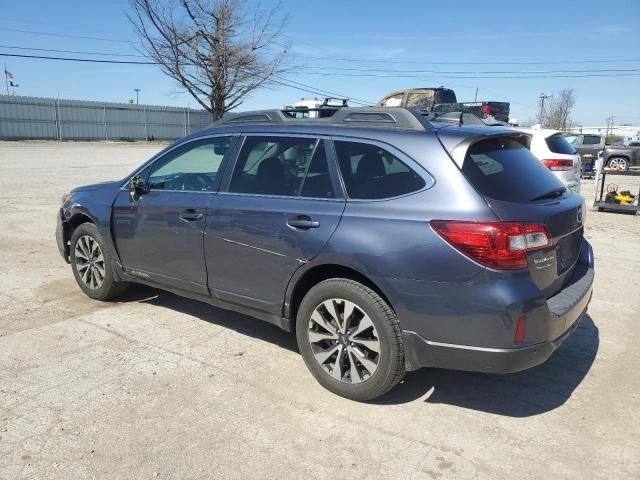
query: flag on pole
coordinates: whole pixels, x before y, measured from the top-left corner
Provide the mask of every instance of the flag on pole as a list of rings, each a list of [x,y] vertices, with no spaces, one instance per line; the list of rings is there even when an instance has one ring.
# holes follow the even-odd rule
[[[6,78],[8,79],[12,79],[14,78],[13,74],[5,69],[4,71],[5,75]]]
[[[9,85],[12,87],[18,87],[20,86],[16,83],[12,81],[9,81]]]

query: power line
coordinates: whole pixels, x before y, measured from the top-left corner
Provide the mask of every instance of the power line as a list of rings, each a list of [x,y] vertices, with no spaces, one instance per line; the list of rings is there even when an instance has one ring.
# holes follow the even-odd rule
[[[404,73],[417,74],[421,73],[438,74],[541,74],[564,73],[589,73],[612,72],[640,72],[639,68],[629,69],[615,69],[611,68],[603,69],[560,70],[490,70],[477,71],[461,70],[444,71],[440,70],[409,70],[387,69],[373,69],[349,67],[331,67],[329,68],[323,67],[322,70],[350,71],[359,72],[388,73]],[[321,67],[308,67],[307,68],[318,69]]]
[[[316,95],[324,96],[327,94],[322,92],[315,89],[305,88],[296,86],[286,82],[275,80],[270,80],[274,83],[284,86],[302,91]],[[348,96],[337,94],[340,98],[348,98],[353,103],[364,105],[370,105],[374,102],[361,102],[348,97]]]
[[[347,98],[354,103],[360,103],[364,105],[370,105],[376,102],[372,102],[354,97],[345,96],[338,93],[325,90],[292,80],[276,75],[273,76],[287,82],[295,84],[300,86],[317,90],[321,96],[329,95],[334,96],[341,98]]]
[[[474,61],[468,62],[438,61],[413,60],[379,59],[366,59],[351,57],[329,57],[300,54],[293,54],[303,59],[326,60],[349,62],[372,63],[395,64],[434,65],[543,65],[566,64],[608,63],[639,63],[640,59],[607,59],[585,60],[568,60],[546,61]]]
[[[69,61],[89,63],[125,64],[146,65],[160,65],[156,62],[130,61],[116,60],[86,59],[37,55],[12,54],[0,53],[0,56],[37,59],[53,60],[58,61]],[[322,96],[331,92],[322,93],[316,88],[308,86],[315,89],[313,90],[293,85],[281,81],[273,80],[271,82],[278,84],[302,91]],[[336,95],[343,98],[348,98],[348,96],[335,93],[331,93],[331,95]],[[369,102],[359,101],[355,100],[354,103],[366,104],[370,104]],[[299,85],[304,85],[297,82],[293,82]]]
[[[492,76],[486,75],[479,76],[479,75],[464,76],[460,75],[454,76],[442,75],[438,75],[437,79],[533,79],[556,78],[575,78],[598,77],[623,77],[636,76],[640,75],[640,70],[632,70],[639,73],[599,73],[589,74],[567,75],[535,75],[531,76],[525,75],[496,75]],[[396,78],[410,78],[423,79],[427,77],[421,75],[405,75],[401,74],[387,75],[359,73],[338,73],[316,72],[305,72],[306,75],[327,76],[350,77]]]
[[[32,34],[49,36],[81,39],[85,39],[103,41],[112,42],[127,43],[131,43],[128,40],[116,39],[101,37],[84,36],[80,35],[67,34],[48,32],[43,32],[10,28],[0,27],[0,31],[6,31]]]
[[[0,56],[11,57],[25,58],[67,61],[94,63],[126,64],[151,65],[157,65],[159,64],[156,62],[114,60],[88,59],[61,57],[48,56],[34,55],[18,54],[0,53]]]
[[[490,71],[473,72],[463,71],[444,71],[426,70],[421,72],[436,75],[440,78],[463,79],[503,79],[568,78],[630,76],[636,76],[640,73],[640,69],[602,69],[597,70],[553,71],[508,71],[504,72],[498,71],[494,72]],[[51,56],[4,53],[0,53],[0,56],[26,58],[95,63],[129,64],[150,65],[157,65],[158,62],[125,60],[113,60],[91,59]],[[327,76],[363,77],[386,78],[424,78],[424,75],[408,75],[401,71],[395,71],[393,75],[388,75],[376,73],[331,73],[326,70],[322,72],[304,72],[309,75]],[[372,70],[372,72],[386,72],[383,70]],[[496,73],[509,75],[490,75]],[[468,73],[472,76],[462,76]],[[456,76],[445,76],[452,74]],[[412,73],[419,73],[419,70]],[[560,75],[555,73],[565,73]]]
[[[51,49],[30,47],[26,47],[5,45],[0,45],[0,48],[5,48],[21,50],[38,51],[50,52],[59,53],[66,53],[88,55],[112,56],[117,57],[132,57],[147,58],[145,55],[135,54],[109,53],[105,52],[81,51],[67,50]]]
[[[610,63],[639,63],[640,59],[600,59],[578,60],[531,61],[474,61],[468,62],[440,61],[428,61],[385,59],[365,59],[353,57],[346,57],[337,55],[333,56],[318,56],[302,54],[293,54],[305,59],[328,60],[335,61],[369,63],[398,64],[431,65],[542,65],[565,64]],[[121,39],[49,32],[0,27],[0,31],[5,31],[38,35],[92,40],[110,42],[126,43],[130,44],[131,40],[125,40]],[[331,50],[319,47],[294,39],[295,42],[309,47],[319,51],[323,51],[333,54]],[[95,52],[92,54],[109,55],[105,53],[99,53]],[[76,53],[72,51],[60,51],[67,53]],[[113,54],[113,56],[126,56],[121,54]],[[23,47],[8,47],[11,48],[25,48]],[[30,49],[33,50],[45,50],[43,49]],[[138,55],[125,55],[128,56],[140,56]]]

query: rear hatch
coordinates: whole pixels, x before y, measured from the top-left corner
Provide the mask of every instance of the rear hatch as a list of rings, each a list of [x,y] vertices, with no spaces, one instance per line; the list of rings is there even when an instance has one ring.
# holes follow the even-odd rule
[[[489,101],[487,102],[466,102],[460,105],[464,106],[462,111],[473,113],[481,118],[485,118],[492,117],[499,121],[508,122],[510,109],[510,103],[506,102],[499,102]]]
[[[504,129],[495,133],[487,133],[489,128],[475,129],[476,134],[469,136],[454,146],[452,140],[460,140],[460,133],[454,133],[453,127],[441,128],[438,133],[445,147],[449,146],[449,150],[465,177],[484,198],[488,205],[500,221],[545,225],[552,238],[552,244],[548,247],[527,252],[527,267],[533,281],[548,299],[564,287],[573,272],[582,243],[583,231],[582,221],[585,211],[583,198],[569,190],[527,149],[528,137],[520,133]],[[453,137],[447,138],[449,132],[453,133]]]
[[[488,108],[489,112],[488,113],[496,119],[500,121],[508,122],[509,118],[510,108],[510,103],[506,102],[498,102],[490,101],[484,103]]]

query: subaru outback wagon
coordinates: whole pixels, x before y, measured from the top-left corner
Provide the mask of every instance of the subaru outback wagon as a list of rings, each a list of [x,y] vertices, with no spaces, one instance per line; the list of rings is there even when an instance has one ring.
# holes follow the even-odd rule
[[[83,293],[96,300],[116,299],[131,283],[143,283],[270,322],[295,334],[302,357],[316,380],[332,392],[356,400],[369,400],[384,394],[400,381],[406,372],[423,367],[506,373],[527,369],[544,362],[577,326],[591,298],[594,269],[593,251],[583,236],[584,201],[568,189],[528,151],[526,134],[501,127],[474,127],[433,122],[408,108],[341,108],[325,118],[297,118],[296,112],[275,110],[230,114],[203,131],[180,139],[121,180],[79,187],[64,195],[58,215],[57,243]]]

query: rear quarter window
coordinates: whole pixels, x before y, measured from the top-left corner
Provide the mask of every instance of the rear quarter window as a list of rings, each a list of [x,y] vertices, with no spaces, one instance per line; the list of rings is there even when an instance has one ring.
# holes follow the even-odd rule
[[[553,135],[545,139],[545,141],[549,149],[552,153],[563,154],[571,155],[576,154],[576,150],[567,140],[567,139],[559,134]]]
[[[517,139],[505,137],[482,140],[472,145],[467,153],[463,164],[462,171],[467,180],[485,197],[502,201],[521,203],[526,203],[555,189],[563,188],[563,184],[521,143]]]
[[[396,156],[385,149],[373,144],[347,141],[334,141],[340,170],[349,198],[356,199],[379,199],[390,198],[411,193],[425,188],[426,184],[425,180]]]

